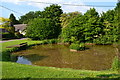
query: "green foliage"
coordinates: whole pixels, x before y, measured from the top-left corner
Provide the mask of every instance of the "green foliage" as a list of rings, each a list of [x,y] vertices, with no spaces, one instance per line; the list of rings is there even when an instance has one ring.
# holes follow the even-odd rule
[[[102,30],[99,37],[94,40],[94,43],[99,44],[111,44],[118,41],[119,39],[119,32],[120,34],[118,26],[119,27],[118,25],[117,25],[115,17],[116,17],[115,12],[114,10],[110,10],[108,11],[107,12],[102,14],[100,18],[103,25]]]
[[[115,70],[117,71],[120,70],[120,58],[117,56],[115,56],[114,60],[113,58],[112,68],[110,69]]]
[[[83,31],[81,31],[85,28],[83,27],[80,25],[78,25],[82,22],[78,22],[81,20],[81,16],[77,16],[79,17],[74,18],[67,27],[63,28],[62,31],[61,37],[63,40],[63,42],[70,42],[71,40],[74,41],[70,38],[76,38],[74,39],[79,40],[80,37],[82,39],[83,38],[82,33],[83,35]]]
[[[94,38],[94,43],[99,44],[113,44],[113,43],[118,41],[118,36],[116,35],[112,36],[114,35],[105,35],[101,36],[99,38],[95,39]]]
[[[74,40],[71,39],[75,38],[75,41],[86,42],[93,42],[93,38],[94,40],[95,36],[99,36],[100,31],[101,33],[101,28],[102,24],[99,22],[99,18],[98,14],[95,10],[94,8],[89,10],[83,15],[79,15],[70,21],[70,22],[67,27],[63,28],[62,33],[62,38],[64,41],[71,42],[69,41],[73,42]]]
[[[79,15],[83,15],[79,12],[73,12],[69,13],[63,13],[60,18],[62,28],[63,28],[67,27],[71,20]]]
[[[6,26],[5,29],[10,33],[14,34],[15,32],[15,27],[11,26]]]
[[[19,24],[19,21],[17,20],[16,19],[14,15],[15,14],[10,14],[9,20],[10,19],[12,23],[13,24]]]
[[[54,44],[58,42],[58,40],[56,39],[50,39],[49,42],[49,44]]]
[[[58,39],[46,39],[48,40],[43,40],[39,43],[42,44],[54,44],[58,42]]]
[[[59,21],[59,19],[61,15],[63,12],[61,8],[62,7],[54,4],[53,5],[49,5],[51,6],[45,8],[41,15],[41,17],[46,18],[50,18],[56,20],[58,23]]]
[[[41,11],[31,12],[30,12],[23,16],[21,16],[20,22],[24,23],[28,23],[27,33],[26,35],[31,38],[34,39],[40,39],[38,40],[48,39],[57,38],[61,31],[60,19],[59,19],[61,14],[63,13],[61,7],[61,6],[56,5],[52,4],[54,5],[50,5],[50,7],[47,7],[43,10],[45,11],[39,12]]]
[[[10,25],[12,20],[6,18],[0,17],[0,22],[2,22],[4,24],[0,25],[1,29],[5,29],[7,32],[1,31],[3,36],[3,38],[9,38],[11,39],[14,38],[14,35],[13,35],[15,33],[15,27],[13,25]],[[9,34],[7,35],[7,34]],[[10,35],[8,36],[8,35]],[[10,36],[10,37],[9,37]]]
[[[1,61],[10,61],[10,52],[11,51],[8,50],[0,52],[0,57],[1,55],[0,60]]]
[[[6,32],[7,33],[2,33],[2,38],[5,39],[14,39],[15,37],[16,36],[12,33]]]
[[[79,43],[73,43],[70,45],[70,49],[79,50],[85,50],[85,44],[83,43],[77,44]]]
[[[54,4],[53,5],[49,5],[51,6],[45,8],[44,11],[34,11],[36,12],[31,11],[28,13],[20,17],[19,21],[22,23],[26,23],[26,24],[31,20],[35,18],[48,18],[52,19],[58,23],[55,24],[60,26],[59,22],[60,24],[60,19],[59,19],[61,14],[63,13],[62,9],[60,8],[62,7]]]
[[[61,40],[63,40],[63,42],[74,42],[78,41],[86,43],[93,43],[93,42],[97,44],[111,44],[118,41],[120,36],[119,33],[120,35],[119,23],[120,21],[118,21],[118,17],[116,16],[120,15],[115,13],[119,8],[119,2],[117,6],[115,9],[116,10],[110,10],[105,13],[102,13],[100,17],[94,8],[92,8],[89,10],[83,15],[79,15],[72,19],[68,22],[67,22],[68,24],[65,23],[61,25],[67,24],[66,25],[68,26],[62,29]],[[64,18],[61,19],[64,21],[66,21],[67,17],[66,18],[66,14],[63,14]]]
[[[57,29],[57,31],[56,35],[59,35],[61,31],[61,24],[60,17],[63,12],[61,8],[62,7],[56,4],[54,4],[50,5],[50,6],[45,8],[43,12],[42,10],[41,16],[38,18],[46,18],[51,19],[56,23],[54,23]]]
[[[21,16],[22,21],[24,22],[26,21],[30,23],[28,24],[34,26],[30,30],[28,26],[28,31],[26,32],[31,34],[26,34],[30,37],[34,39],[39,39],[41,40],[46,39],[57,38],[59,36],[62,41],[62,42],[66,42],[73,43],[77,41],[87,43],[93,43],[93,42],[97,44],[111,44],[115,42],[117,42],[120,37],[120,32],[119,25],[120,27],[119,15],[120,3],[117,3],[117,7],[116,8],[112,10],[108,10],[107,12],[104,12],[99,16],[98,12],[94,9],[96,8],[92,8],[89,10],[83,15],[82,14],[78,12],[67,13],[61,14],[63,13],[61,7],[61,6],[53,4],[48,7],[45,8],[44,11],[40,12],[41,11],[31,12],[30,12],[23,16],[23,19]],[[45,29],[44,30],[40,28],[35,26],[42,26],[48,22],[40,24],[41,23],[33,18],[39,17],[36,19],[43,18],[51,19],[51,23],[52,21],[54,24],[54,29],[53,34],[51,29]],[[32,19],[34,19],[34,20],[30,22],[29,21]],[[47,32],[47,30],[51,30],[51,32],[48,31],[48,34]],[[51,24],[49,24],[50,28],[51,28]],[[62,27],[62,33],[61,31],[61,25]],[[44,26],[48,26],[49,25],[44,25]],[[47,35],[49,34],[51,34],[52,35]],[[60,34],[61,32],[61,35],[58,35]],[[45,27],[47,28],[49,27]],[[44,35],[45,33],[46,35]],[[56,33],[56,37],[55,35]],[[34,21],[36,22],[33,22]]]
[[[43,44],[48,44],[50,42],[48,40],[44,40],[40,43]]]
[[[18,32],[15,32],[15,37],[18,38],[22,38],[24,36]]]
[[[27,31],[26,35],[31,38],[34,39],[40,39],[38,40],[48,39],[57,38],[58,36],[59,27],[56,26],[54,21],[50,19],[44,18],[37,18],[33,20],[28,23]]]
[[[31,20],[40,16],[41,14],[41,12],[39,11],[34,11],[36,12],[31,11],[26,14],[20,17],[19,21],[22,23],[26,23],[26,24]]]

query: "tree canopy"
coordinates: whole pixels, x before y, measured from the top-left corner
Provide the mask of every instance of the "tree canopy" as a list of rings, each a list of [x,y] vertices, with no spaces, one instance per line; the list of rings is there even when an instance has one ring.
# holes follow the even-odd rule
[[[15,14],[10,14],[9,20],[10,19],[13,25],[15,24],[19,24],[19,21],[15,19],[17,18],[13,15]]]
[[[19,22],[23,23],[27,23],[26,24],[32,19],[39,17],[41,14],[41,12],[39,11],[34,11],[36,12],[31,11],[26,14],[20,17]]]
[[[58,29],[57,31],[58,28],[56,26],[54,21],[50,19],[46,18],[35,18],[35,19],[29,22],[28,25],[27,30],[27,34],[26,35],[31,38],[34,39],[43,40],[44,39],[48,39],[57,38],[58,34],[57,36],[58,31],[57,33]]]
[[[30,12],[23,16],[22,15],[20,21],[24,23],[28,23],[28,27],[27,32],[28,36],[32,38],[46,39],[53,38],[57,38],[59,35],[59,37],[63,42],[78,43],[85,42],[83,43],[88,43],[105,44],[111,44],[118,41],[120,36],[120,30],[119,32],[120,22],[119,18],[120,16],[120,2],[118,2],[116,8],[112,10],[108,10],[107,12],[104,12],[100,14],[97,12],[95,8],[90,8],[87,12],[83,14],[79,12],[63,13],[61,6],[55,4],[51,5],[48,7],[44,8],[44,10],[42,11]],[[46,32],[46,38],[43,33],[47,31],[48,32],[49,32],[48,30],[53,31],[53,33],[49,33],[52,35],[48,35]],[[44,27],[45,29],[45,30],[42,34],[42,31],[40,32]],[[49,24],[49,28],[48,26]],[[54,26],[54,28],[52,27]],[[53,24],[54,22],[54,25]],[[47,25],[44,25],[45,24]],[[50,29],[51,27],[51,30]]]
[[[63,13],[60,18],[62,28],[63,28],[67,27],[71,20],[77,16],[79,15],[83,15],[79,12],[71,12],[69,13]]]

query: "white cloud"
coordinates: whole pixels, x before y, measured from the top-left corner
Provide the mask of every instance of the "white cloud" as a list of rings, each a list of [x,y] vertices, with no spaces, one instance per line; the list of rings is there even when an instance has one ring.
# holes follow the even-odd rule
[[[86,2],[117,2],[119,0],[81,0],[79,1]]]
[[[0,2],[6,2],[10,3],[19,4],[21,3],[21,0],[0,0]]]
[[[67,4],[74,4],[85,5],[84,2],[105,2],[110,1],[108,2],[113,1],[114,2],[117,0],[1,0],[0,2],[4,2],[13,3],[19,5],[17,4],[22,5],[28,5],[37,7],[41,10],[43,10],[45,7],[51,5],[49,4],[37,3],[33,3],[36,2],[43,2],[52,3]],[[86,10],[90,9],[90,7],[88,6],[75,6],[61,5],[64,12],[69,12],[78,11],[83,13],[87,11]],[[99,12],[102,12],[102,8],[97,8],[98,13]],[[34,2],[30,2],[30,1],[34,1]]]
[[[73,4],[86,5],[84,3],[79,0],[43,0],[45,1],[41,0],[37,0],[34,2],[41,2],[54,3],[56,4],[57,3],[62,6],[63,11],[66,12],[70,12],[77,11],[84,12],[90,8],[91,7],[85,6],[75,6],[61,5],[64,4]],[[28,5],[35,6],[41,9],[46,8],[44,7],[49,6],[49,4],[36,3],[30,2],[29,1]],[[30,0],[32,1],[34,0]]]

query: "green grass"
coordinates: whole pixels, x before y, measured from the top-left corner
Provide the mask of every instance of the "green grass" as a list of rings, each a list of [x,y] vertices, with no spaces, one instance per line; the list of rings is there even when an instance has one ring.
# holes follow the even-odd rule
[[[111,75],[110,77],[113,77],[112,75],[116,75],[114,77],[117,77],[119,76],[114,74],[118,73],[115,71],[96,71],[82,70],[78,70],[68,69],[62,68],[46,67],[41,67],[37,66],[25,65],[16,63],[8,62],[2,62],[3,66],[2,64],[3,68],[2,77],[5,78],[29,78],[27,77],[32,78],[84,78],[88,77],[92,78],[99,77],[101,75]]]
[[[1,43],[2,47],[2,51],[8,50],[9,49],[9,50],[13,48],[5,48],[8,46],[15,45],[22,43],[27,42],[29,46],[30,45],[35,44],[42,43],[42,41],[34,41],[26,39],[27,40],[20,40],[12,41]]]
[[[10,61],[10,57],[9,59],[10,55],[10,52],[15,51],[20,49],[16,48],[6,48],[7,46],[16,45],[20,44],[21,43],[27,42],[29,46],[30,45],[33,45],[42,43],[44,41],[34,41],[26,39],[27,40],[18,40],[12,41],[1,43],[0,49],[1,48],[2,48],[2,52],[0,52],[0,56],[1,56],[2,56],[2,60],[1,57],[0,57],[0,61],[3,60],[4,61]]]
[[[95,78],[95,80],[98,78],[98,79],[101,78],[118,78],[120,75],[118,75],[118,71],[114,71],[110,70],[106,71],[98,71],[82,70],[77,70],[65,68],[61,68],[47,67],[38,66],[28,65],[20,64],[12,62],[9,61],[9,62],[0,61],[0,64],[2,64],[2,78],[4,79],[8,79],[12,78],[12,80],[13,80],[13,77],[16,80],[20,79],[20,80],[24,78],[28,80],[28,79],[33,78],[86,78],[84,79],[88,80],[88,78]],[[42,41],[38,41],[24,40],[15,40],[17,41],[13,41],[2,43],[2,50],[4,51],[9,50],[5,47],[18,44],[25,42],[27,42],[29,46],[30,45],[35,44],[42,43]],[[10,50],[14,49],[12,48],[8,49]],[[10,53],[8,53],[4,56],[6,56]],[[7,58],[9,57],[4,57]]]

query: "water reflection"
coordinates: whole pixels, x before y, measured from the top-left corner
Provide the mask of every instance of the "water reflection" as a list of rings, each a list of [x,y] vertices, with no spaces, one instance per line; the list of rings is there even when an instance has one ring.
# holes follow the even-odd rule
[[[116,54],[114,53],[116,53],[115,48],[111,45],[104,45],[106,46],[101,45],[89,46],[87,47],[90,48],[84,51],[74,52],[70,52],[69,48],[67,47],[69,46],[63,45],[59,45],[53,44],[55,45],[43,45],[31,47],[34,49],[23,50],[25,51],[16,52],[15,54],[17,54],[23,57],[19,57],[18,61],[17,62],[24,64],[24,63],[29,64],[41,66],[47,66],[52,67],[67,68],[80,69],[91,70],[103,70],[110,69],[111,67],[112,61]]]
[[[32,65],[31,61],[30,61],[26,58],[22,56],[19,56],[17,61],[15,62],[19,63],[24,64]]]

